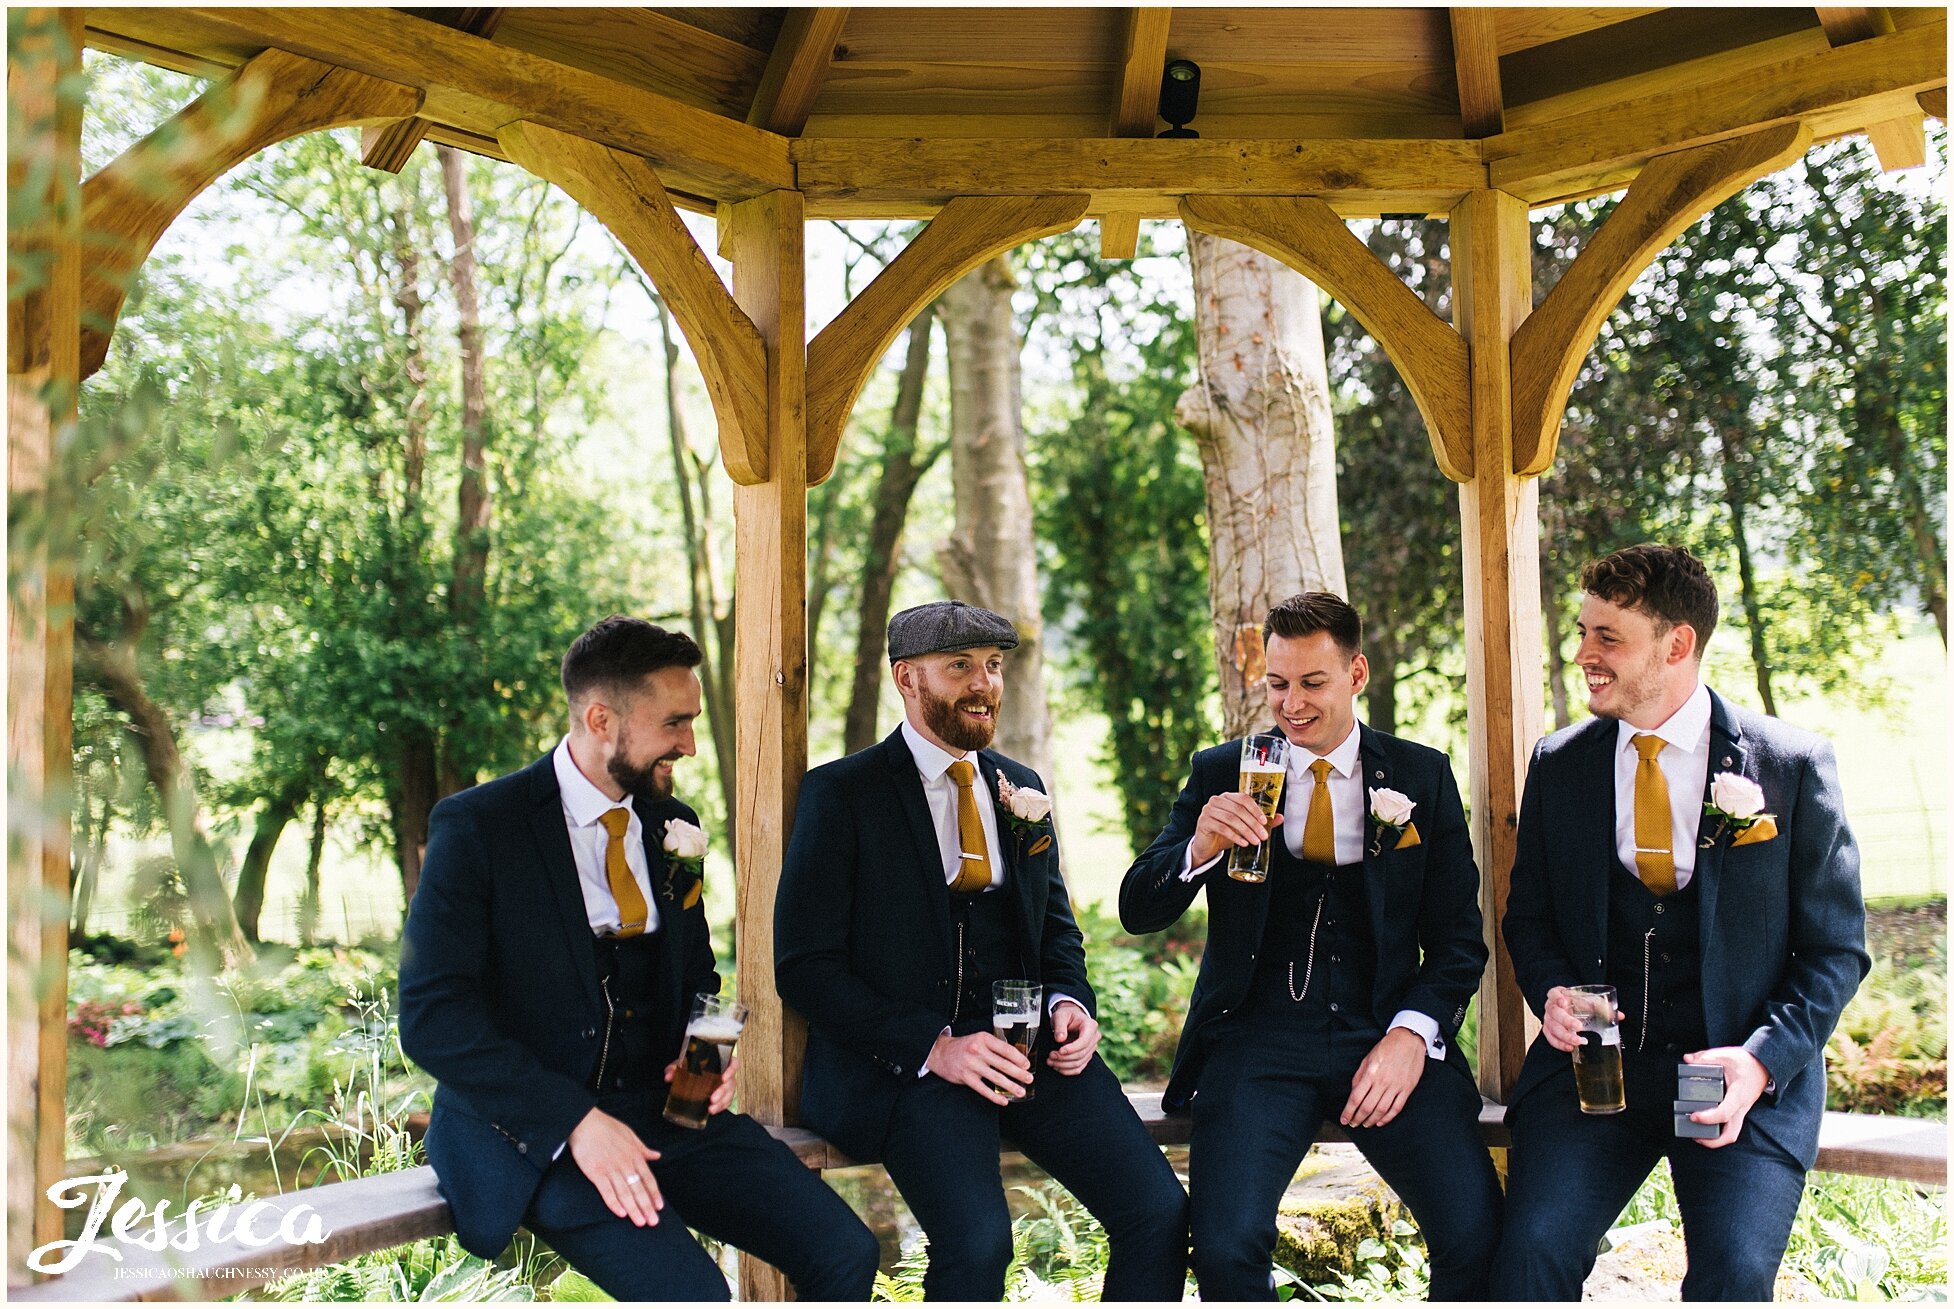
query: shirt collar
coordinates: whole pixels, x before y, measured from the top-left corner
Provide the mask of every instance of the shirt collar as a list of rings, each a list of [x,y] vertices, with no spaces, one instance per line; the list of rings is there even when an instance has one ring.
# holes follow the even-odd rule
[[[947,752],[921,735],[905,717],[900,726],[903,737],[920,772],[926,781],[933,783],[941,778],[952,763],[967,758],[976,767],[973,751],[959,755]]]
[[[554,750],[552,757],[563,805],[573,825],[581,827],[596,824],[603,814],[621,804],[636,817],[631,797],[627,795],[622,801],[613,801],[585,776],[571,755],[567,735]]]
[[[1348,778],[1357,770],[1361,732],[1354,719],[1351,728],[1345,739],[1326,755],[1318,756],[1306,750],[1292,749],[1289,756],[1291,773],[1298,776],[1308,772],[1312,763],[1319,758],[1328,759],[1336,776]]]
[[[1665,744],[1687,752],[1695,751],[1707,738],[1712,708],[1708,688],[1699,680],[1692,694],[1664,723],[1653,729],[1640,729],[1623,720],[1618,722],[1618,751],[1633,749],[1632,742],[1635,735],[1652,734],[1660,738]]]

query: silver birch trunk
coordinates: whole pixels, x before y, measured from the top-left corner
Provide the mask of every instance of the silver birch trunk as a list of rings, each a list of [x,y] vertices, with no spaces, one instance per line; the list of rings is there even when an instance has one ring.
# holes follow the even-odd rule
[[[943,294],[940,304],[946,330],[951,393],[951,450],[955,508],[954,534],[937,546],[938,563],[949,596],[1001,613],[1017,627],[1021,644],[1006,656],[1005,688],[995,748],[1036,770],[1049,788],[1054,785],[1050,714],[1044,686],[1042,624],[1022,419],[1020,342],[1010,301],[1017,282],[1004,256],[972,271]]]
[[[1313,283],[1269,256],[1231,241],[1190,231],[1200,378],[1177,403],[1176,418],[1195,438],[1203,460],[1210,545],[1210,595],[1226,736],[1239,735],[1267,724],[1260,625],[1272,604],[1304,590],[1329,590],[1347,596],[1339,529],[1332,420],[1319,292]]]

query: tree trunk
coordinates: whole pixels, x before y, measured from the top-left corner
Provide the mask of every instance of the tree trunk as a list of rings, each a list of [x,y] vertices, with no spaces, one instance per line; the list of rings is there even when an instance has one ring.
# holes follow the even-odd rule
[[[426,399],[427,359],[421,318],[425,305],[418,286],[420,255],[415,243],[409,207],[403,200],[391,209],[393,250],[399,276],[393,299],[402,316],[403,340],[407,343],[403,372],[411,390],[404,412],[403,449],[403,476],[404,498],[410,502],[418,500],[425,479],[426,433],[429,406]]]
[[[955,498],[955,530],[937,549],[939,564],[949,595],[1002,614],[1017,627],[1021,644],[1006,655],[1006,690],[999,713],[996,749],[1036,770],[1049,788],[1054,787],[1049,714],[1043,675],[1044,651],[1033,520],[1024,457],[1021,387],[1021,347],[1011,304],[1016,281],[1006,257],[1000,255],[971,272],[942,294],[951,386],[951,449]]]
[[[324,849],[327,833],[327,803],[324,794],[314,798],[304,890],[301,897],[297,924],[301,944],[308,947],[316,944],[321,914],[321,874]]]
[[[257,819],[252,837],[241,865],[236,887],[233,894],[233,906],[242,934],[254,944],[260,943],[260,924],[270,863],[284,830],[296,816],[304,798],[302,788],[291,788],[267,799]]]
[[[658,313],[665,367],[667,423],[675,477],[678,486],[687,555],[690,613],[695,639],[707,656],[700,672],[707,720],[726,820],[724,835],[729,858],[737,860],[735,831],[737,766],[734,741],[735,720],[725,663],[714,660],[714,651],[727,649],[725,631],[715,622],[716,587],[714,583],[710,534],[702,511],[694,505],[694,475],[703,484],[705,470],[696,468],[686,432],[677,380],[678,347],[664,301],[647,287]]]
[[[1540,571],[1540,582],[1543,631],[1548,661],[1548,684],[1550,688],[1556,731],[1571,726],[1571,709],[1567,683],[1568,662],[1564,650],[1565,635],[1562,628],[1561,600],[1551,570],[1543,567]]]
[[[182,756],[173,729],[164,710],[147,695],[129,645],[110,645],[76,634],[76,668],[129,720],[143,757],[147,777],[164,806],[171,835],[173,854],[186,887],[194,928],[190,945],[200,971],[211,976],[224,964],[252,958],[253,952],[240,930],[204,822],[189,766]]]
[[[1398,733],[1398,670],[1400,657],[1397,638],[1387,624],[1381,624],[1365,638],[1370,675],[1365,694],[1365,719],[1375,730],[1394,735]]]
[[[1201,378],[1177,403],[1176,418],[1196,439],[1203,461],[1211,555],[1210,595],[1226,736],[1239,735],[1267,724],[1260,626],[1274,603],[1305,590],[1346,591],[1336,496],[1334,439],[1318,290],[1306,279],[1265,254],[1220,238],[1189,231]]]
[[[392,830],[403,889],[403,907],[410,905],[416,892],[427,841],[431,810],[440,798],[436,742],[433,734],[416,722],[404,722],[401,731],[388,792]]]
[[[1720,467],[1739,569],[1740,588],[1747,621],[1750,648],[1761,705],[1765,713],[1775,717],[1777,712],[1772,687],[1772,666],[1769,654],[1765,615],[1759,602],[1746,523],[1747,497],[1736,433],[1726,424],[1719,424]]]
[[[477,288],[476,225],[461,153],[443,145],[436,150],[441,163],[453,252],[448,271],[458,313],[462,398],[461,421],[461,463],[457,494],[457,520],[449,603],[450,613],[460,633],[479,633],[483,625],[492,504],[485,459],[490,433],[485,381],[485,358]],[[455,758],[461,733],[451,730],[444,734],[437,788],[443,795],[454,793],[472,782],[477,761]]]
[[[907,350],[885,442],[862,575],[852,687],[844,726],[844,753],[853,753],[875,742],[881,691],[887,682],[886,633],[895,581],[900,567],[902,537],[915,488],[945,447],[940,444],[926,451],[918,447],[918,427],[929,363],[935,306],[926,306],[910,326]]]
[[[81,844],[81,855],[74,880],[71,922],[71,934],[85,937],[93,900],[105,858],[107,841],[113,817],[113,795],[104,795],[102,803],[100,817],[91,824]]]

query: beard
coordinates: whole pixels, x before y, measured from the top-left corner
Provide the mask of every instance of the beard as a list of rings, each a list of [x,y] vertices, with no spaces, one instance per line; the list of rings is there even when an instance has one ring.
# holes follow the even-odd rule
[[[925,723],[942,741],[959,750],[982,750],[990,745],[996,734],[998,700],[991,698],[967,695],[954,700],[938,697],[925,687],[920,689],[920,700]],[[990,710],[990,718],[980,723],[970,721],[959,710],[964,707],[984,707]]]
[[[620,735],[617,751],[608,762],[607,769],[611,777],[626,793],[634,798],[655,802],[672,798],[674,788],[672,780],[658,777],[657,769],[661,765],[675,761],[679,756],[675,754],[640,765],[631,764],[628,760],[630,738],[628,732]]]

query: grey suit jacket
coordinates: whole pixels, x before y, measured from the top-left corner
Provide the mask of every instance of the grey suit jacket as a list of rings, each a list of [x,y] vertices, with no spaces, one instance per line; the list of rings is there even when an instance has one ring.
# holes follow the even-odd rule
[[[1824,1045],[1868,967],[1858,849],[1846,822],[1832,747],[1820,737],[1727,702],[1712,691],[1710,778],[1729,771],[1759,783],[1780,832],[1771,840],[1734,846],[1732,834],[1707,815],[1699,831],[1700,939],[1705,1027],[1712,1046],[1742,1045],[1763,1063],[1776,1085],[1748,1115],[1745,1130],[1757,1130],[1811,1168],[1825,1099]],[[1554,986],[1604,982],[1609,872],[1617,862],[1613,768],[1617,721],[1597,718],[1553,734],[1536,746],[1524,793],[1503,931],[1519,986],[1537,1015]],[[1510,1105],[1567,1078],[1564,1092],[1573,1095],[1569,1056],[1538,1039],[1529,1050]]]

